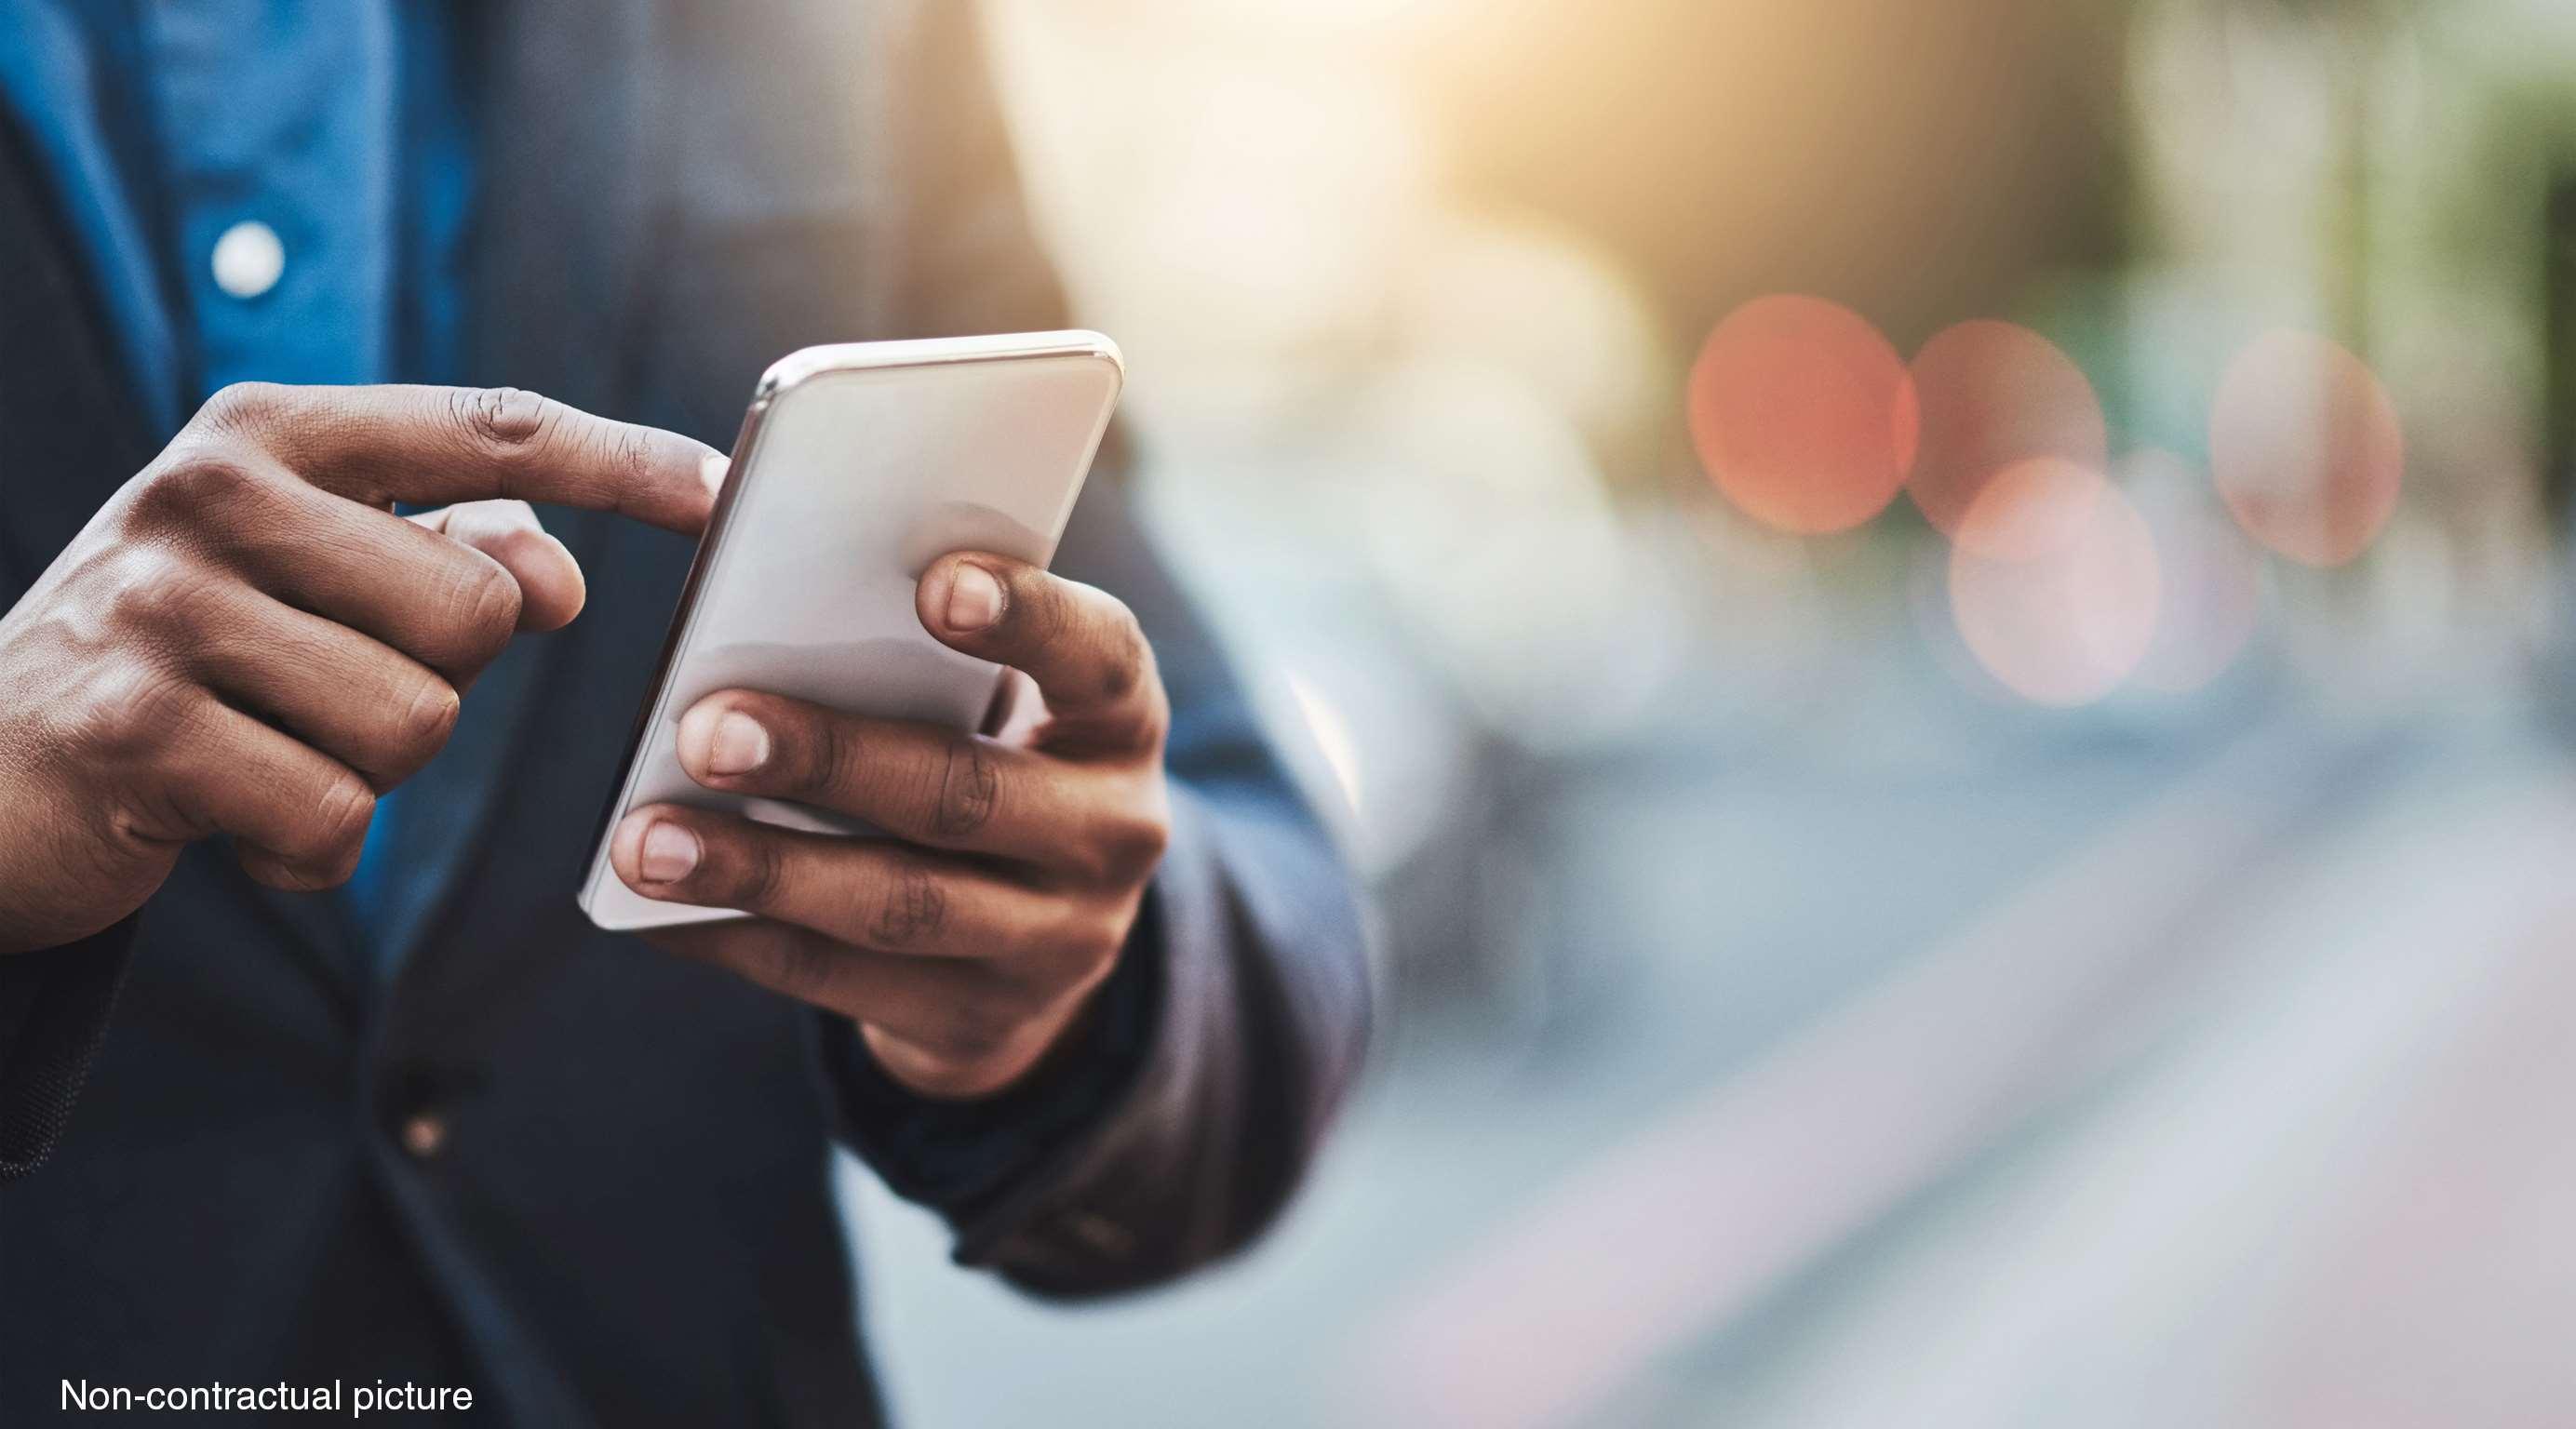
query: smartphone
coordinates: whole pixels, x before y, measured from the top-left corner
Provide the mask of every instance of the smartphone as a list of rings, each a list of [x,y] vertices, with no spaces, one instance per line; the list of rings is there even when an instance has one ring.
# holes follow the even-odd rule
[[[579,904],[602,929],[631,930],[740,917],[739,912],[646,899],[626,887],[609,862],[609,837],[630,808],[662,801],[711,808],[794,829],[866,837],[874,830],[806,806],[708,791],[685,775],[675,754],[678,720],[700,698],[726,687],[767,691],[858,714],[976,728],[997,696],[1002,668],[941,646],[918,622],[914,587],[929,563],[952,550],[986,551],[1042,565],[1049,563],[1116,405],[1125,371],[1116,345],[1096,332],[1069,332],[819,346],[794,353],[772,366],[759,382],[603,821]]]

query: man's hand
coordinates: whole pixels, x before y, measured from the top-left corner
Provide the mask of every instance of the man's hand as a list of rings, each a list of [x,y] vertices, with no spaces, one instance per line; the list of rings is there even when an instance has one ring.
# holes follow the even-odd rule
[[[653,940],[855,1021],[882,1067],[916,1092],[955,1099],[990,1095],[1021,1079],[1065,1033],[1113,967],[1170,834],[1162,758],[1169,708],[1150,649],[1129,609],[1108,594],[1001,557],[964,552],[934,562],[916,589],[923,626],[949,647],[1023,671],[1044,698],[1044,721],[995,737],[853,716],[769,694],[731,689],[705,697],[684,714],[677,744],[684,769],[707,789],[785,799],[858,817],[896,836],[880,840],[815,836],[672,804],[637,809],[618,826],[610,854],[619,877],[644,896],[747,911],[753,921],[662,930]]]
[[[458,715],[460,695],[517,629],[555,629],[578,613],[585,587],[570,553],[539,527],[528,500],[616,511],[694,535],[710,509],[706,447],[673,434],[601,420],[525,392],[412,387],[295,388],[253,385],[218,392],[150,467],[125,484],[0,622],[0,953],[57,945],[105,928],[147,899],[189,841],[229,833],[249,874],[274,887],[315,890],[352,873],[378,795],[419,769],[442,746]],[[395,501],[464,503],[406,519],[391,513]]]

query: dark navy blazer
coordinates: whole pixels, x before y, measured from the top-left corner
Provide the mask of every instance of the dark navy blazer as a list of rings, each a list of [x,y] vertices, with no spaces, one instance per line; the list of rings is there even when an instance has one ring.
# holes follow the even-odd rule
[[[540,1425],[870,1423],[876,1412],[827,1165],[835,1135],[956,1227],[958,1257],[1044,1295],[1090,1295],[1156,1283],[1241,1247],[1277,1215],[1355,1072],[1370,1004],[1348,880],[1258,732],[1213,646],[1140,536],[1115,480],[1094,481],[1058,565],[1127,599],[1152,637],[1174,702],[1175,841],[1101,1016],[1029,1089],[963,1109],[915,1101],[868,1073],[843,1023],[585,923],[571,899],[690,554],[688,543],[604,516],[546,512],[589,575],[590,607],[570,631],[517,642],[475,687],[450,750],[406,788],[405,852],[447,871],[390,913],[399,974],[368,979],[333,899],[261,890],[215,844],[194,849],[138,917],[85,944],[0,961],[0,1423],[51,1407],[60,1378],[129,1385],[384,1378],[471,1385],[499,1420]],[[707,7],[586,0],[520,6],[470,4],[479,173],[467,374],[727,445],[754,376],[775,356],[810,342],[1061,326],[1063,301],[1031,238],[970,16],[961,0]],[[0,587],[10,602],[168,434],[137,399],[66,218],[23,134],[0,122]],[[445,1133],[407,1149],[401,1128],[426,1118]]]

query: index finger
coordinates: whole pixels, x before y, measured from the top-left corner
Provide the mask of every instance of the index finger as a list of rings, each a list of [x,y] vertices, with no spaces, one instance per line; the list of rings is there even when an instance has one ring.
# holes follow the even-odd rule
[[[297,387],[242,383],[222,390],[206,406],[203,419],[257,436],[309,482],[372,506],[398,501],[429,505],[504,498],[612,512],[691,536],[702,530],[713,504],[712,448],[674,432],[604,419],[523,389],[413,386]]]

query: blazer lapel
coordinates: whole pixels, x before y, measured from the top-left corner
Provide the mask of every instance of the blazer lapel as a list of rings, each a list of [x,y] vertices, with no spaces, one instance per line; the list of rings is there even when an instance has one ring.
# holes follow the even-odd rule
[[[156,442],[150,420],[122,397],[130,383],[108,334],[110,322],[23,130],[10,114],[0,110],[0,274],[0,335],[23,360],[12,361],[0,386],[0,595],[14,604],[125,478],[151,457]]]
[[[80,265],[106,317],[105,334],[121,358],[128,404],[145,430],[169,431],[183,419],[179,350],[144,218],[129,200],[112,156],[133,146],[146,118],[128,96],[100,83],[99,68],[89,61],[81,28],[59,5],[0,0],[0,21],[15,32],[12,43],[0,45],[0,106],[22,111],[23,137],[59,181],[46,211],[77,216],[80,229],[108,236],[104,251],[82,251]]]
[[[466,35],[477,51],[477,212],[469,300],[469,382],[524,387],[587,409],[615,412],[648,192],[645,102],[653,63],[654,6],[625,0],[585,0],[536,6],[487,1],[472,7]],[[549,664],[546,639],[515,642],[470,690],[450,746],[408,785],[397,806],[394,854],[410,871],[388,899],[380,955],[398,972],[440,924],[469,872],[500,793],[515,736]],[[594,513],[547,511],[548,527],[585,563],[602,550],[612,518]]]

